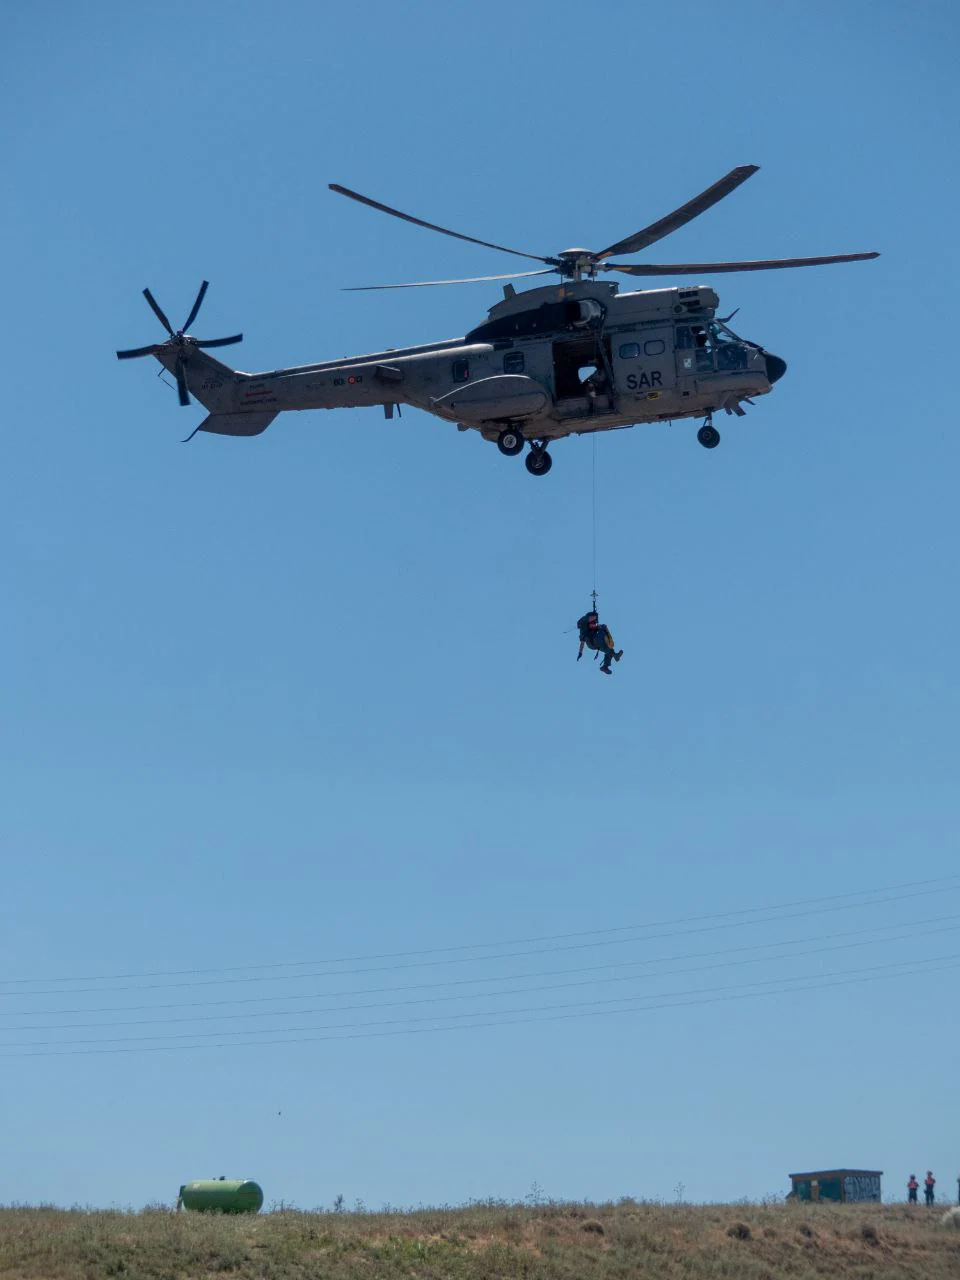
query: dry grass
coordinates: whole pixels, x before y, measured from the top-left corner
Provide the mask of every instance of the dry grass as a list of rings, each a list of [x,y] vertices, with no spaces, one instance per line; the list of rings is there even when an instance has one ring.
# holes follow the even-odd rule
[[[236,1280],[456,1280],[736,1280],[911,1280],[955,1280],[960,1274],[960,1233],[943,1226],[940,1213],[906,1206],[773,1205],[669,1206],[625,1201],[615,1205],[548,1204],[532,1207],[493,1203],[458,1208],[360,1214],[283,1211],[252,1217],[175,1214],[157,1208],[134,1213],[14,1207],[0,1210],[0,1276],[6,1280],[205,1280],[209,1277],[232,1277]]]

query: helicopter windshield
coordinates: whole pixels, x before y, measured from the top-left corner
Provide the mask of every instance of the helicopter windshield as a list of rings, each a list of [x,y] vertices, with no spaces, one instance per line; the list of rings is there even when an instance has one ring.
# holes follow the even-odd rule
[[[732,341],[743,344],[749,347],[755,345],[737,335],[726,323],[720,320],[716,320],[710,323],[709,329],[717,331],[721,341]]]
[[[746,369],[748,360],[748,349],[744,341],[721,323],[713,322],[709,326],[716,353],[716,366],[720,371]]]
[[[708,372],[714,370],[727,371],[747,368],[750,345],[721,322],[712,321],[705,325],[682,325],[677,328],[677,348],[682,349],[693,349],[695,358],[697,372]]]

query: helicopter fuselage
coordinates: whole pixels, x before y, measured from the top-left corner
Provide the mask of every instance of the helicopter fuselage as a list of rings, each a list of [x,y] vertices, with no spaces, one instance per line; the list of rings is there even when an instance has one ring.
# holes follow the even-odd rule
[[[718,410],[743,415],[742,403],[768,392],[787,365],[755,343],[740,338],[715,317],[719,299],[711,288],[700,286],[621,293],[612,281],[582,280],[517,292],[509,285],[484,322],[461,338],[256,374],[235,372],[192,345],[180,354],[188,388],[211,413],[198,429],[228,435],[257,435],[282,411],[382,406],[389,419],[397,406],[410,405],[499,443],[504,452],[519,452],[525,440],[542,450],[547,442],[571,435],[698,417],[709,419]],[[171,370],[177,351],[166,343],[154,353]],[[518,447],[503,448],[503,439],[519,439]]]

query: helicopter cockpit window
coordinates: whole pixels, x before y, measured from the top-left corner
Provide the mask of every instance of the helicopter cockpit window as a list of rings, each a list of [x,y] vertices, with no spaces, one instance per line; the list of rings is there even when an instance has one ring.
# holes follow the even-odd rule
[[[635,342],[628,342],[620,345],[619,350],[619,357],[622,359],[632,359],[638,357],[640,353],[639,343]],[[661,350],[664,348],[661,343]]]
[[[451,369],[451,374],[453,382],[464,382],[469,380],[469,362],[465,359],[454,360]]]
[[[722,371],[746,369],[748,353],[745,347],[732,332],[721,328],[716,325],[711,325],[710,329],[712,344],[716,350],[717,368]]]
[[[688,371],[709,372],[714,369],[714,354],[715,344],[711,333],[704,325],[678,325],[676,329],[676,346],[678,351],[692,353],[681,357],[681,368]]]
[[[717,367],[721,370],[732,370],[745,369],[747,365],[747,353],[745,348],[739,344],[728,341],[721,341],[717,347]]]
[[[676,334],[676,344],[678,349],[701,349],[709,346],[709,336],[703,326],[694,326],[682,325],[677,327]]]
[[[511,351],[504,354],[502,367],[505,374],[520,374],[524,372],[525,359],[523,351]]]

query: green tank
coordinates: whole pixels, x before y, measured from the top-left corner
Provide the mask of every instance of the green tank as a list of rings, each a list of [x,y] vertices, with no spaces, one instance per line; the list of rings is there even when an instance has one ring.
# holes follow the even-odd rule
[[[221,1178],[206,1180],[194,1180],[180,1187],[178,1206],[194,1211],[231,1213],[258,1212],[263,1204],[263,1192],[259,1185],[251,1180],[232,1180]]]

